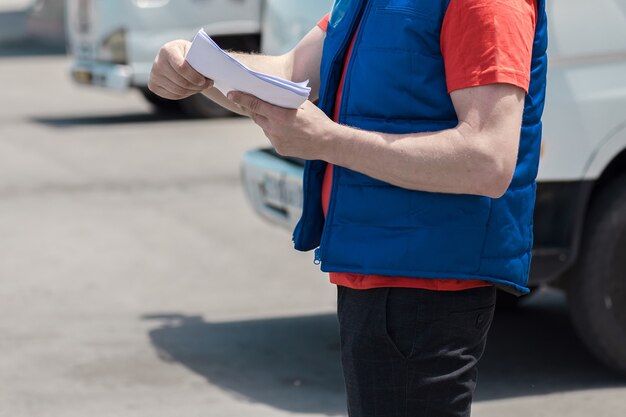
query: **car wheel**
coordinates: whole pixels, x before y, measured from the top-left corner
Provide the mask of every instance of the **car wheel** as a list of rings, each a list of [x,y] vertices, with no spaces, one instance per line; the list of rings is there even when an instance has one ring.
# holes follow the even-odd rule
[[[174,113],[180,113],[181,111],[180,107],[178,102],[174,100],[169,100],[161,97],[157,95],[152,92],[147,88],[139,88],[139,89],[144,97],[154,108],[157,112],[170,114]]]
[[[202,94],[197,94],[179,101],[178,104],[183,114],[191,118],[221,118],[235,115],[235,114],[217,104]]]
[[[626,176],[621,176],[605,187],[592,203],[586,225],[579,261],[568,282],[568,301],[573,324],[583,342],[595,355],[600,360],[614,370],[626,374]]]
[[[235,114],[215,103],[205,96],[200,93],[182,100],[169,100],[158,96],[146,88],[140,89],[145,98],[154,108],[156,112],[168,115],[195,118],[218,118],[232,116]]]

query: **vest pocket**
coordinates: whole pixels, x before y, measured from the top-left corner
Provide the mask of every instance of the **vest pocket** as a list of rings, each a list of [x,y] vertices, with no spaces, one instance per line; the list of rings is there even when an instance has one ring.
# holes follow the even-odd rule
[[[478,272],[492,200],[487,197],[412,191],[387,185],[386,187],[363,184],[359,185],[340,183],[336,198],[329,241],[327,245],[328,262],[332,264],[359,267],[353,272],[376,273],[387,275],[435,277],[452,277],[456,274],[472,274]]]
[[[420,247],[424,248],[415,257],[415,267],[422,265],[428,266],[428,270],[444,272],[473,274],[479,270],[491,207],[491,199],[485,196],[413,192],[412,199],[411,221],[416,227],[414,234],[408,241],[415,252]]]

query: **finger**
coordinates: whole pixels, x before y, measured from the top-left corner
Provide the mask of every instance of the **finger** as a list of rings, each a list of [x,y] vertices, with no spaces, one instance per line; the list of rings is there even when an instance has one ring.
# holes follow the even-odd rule
[[[205,77],[197,71],[185,60],[182,65],[179,67],[180,75],[186,79],[189,83],[205,88],[209,87],[213,85],[213,81]],[[210,83],[209,86],[206,85]]]
[[[174,67],[178,67],[182,66],[185,61],[187,51],[176,41],[166,44],[162,49],[165,53],[166,59],[168,63]]]
[[[165,97],[167,98],[176,100],[188,97],[198,92],[188,90],[181,87],[174,83],[169,79],[163,78],[158,81],[158,86],[169,94],[169,97]]]
[[[168,79],[175,84],[184,89],[193,91],[198,92],[202,91],[207,88],[206,83],[202,85],[198,85],[191,82],[186,79],[180,71],[168,64],[163,70],[163,76]]]
[[[185,60],[185,56],[188,51],[183,48],[175,41],[170,44],[167,44],[162,50],[165,55],[164,61],[182,78],[187,82],[198,87],[208,88],[207,86],[207,79],[198,72]]]
[[[265,131],[267,130],[267,127],[269,123],[269,120],[265,117],[257,113],[250,113],[250,117],[254,122],[256,124],[260,127]]]
[[[163,79],[160,83],[161,87],[167,90],[176,95],[180,98],[184,98],[197,93],[197,91],[188,89],[180,86],[169,79]]]
[[[270,141],[271,142],[272,142],[271,135],[270,137],[270,132],[268,130],[264,129],[262,129],[262,130],[264,134]]]
[[[159,64],[155,64],[151,72],[148,86],[151,90],[155,86],[165,87],[169,91],[178,95],[190,95],[202,91],[199,87],[190,85],[186,80],[179,75],[166,63]]]
[[[150,91],[151,91],[155,94],[165,99],[173,100],[177,99],[174,94],[168,91],[162,87],[161,86],[153,84],[149,86]]]
[[[237,104],[251,113],[260,115],[266,117],[266,118],[271,116],[273,112],[275,107],[270,104],[259,99],[251,95],[240,92],[228,92],[228,98],[236,104]]]

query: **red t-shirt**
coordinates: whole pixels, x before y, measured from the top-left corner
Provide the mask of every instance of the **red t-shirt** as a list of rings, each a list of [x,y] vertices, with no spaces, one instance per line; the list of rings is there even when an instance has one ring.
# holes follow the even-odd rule
[[[537,12],[536,0],[509,0],[505,2],[496,0],[452,0],[444,17],[440,40],[445,69],[448,92],[459,89],[498,83],[512,84],[528,91],[530,80],[530,70]],[[393,277],[376,275],[330,272],[330,282],[355,289],[366,289],[384,287],[399,287],[449,291],[461,290],[491,285],[481,280],[441,279],[427,279],[408,277]],[[348,63],[354,46],[354,35],[344,60],[344,69],[337,92],[333,120],[338,122],[341,97]],[[328,163],[322,187],[322,202],[324,213],[327,214],[332,184],[332,165]],[[329,19],[329,13],[317,23],[321,29],[326,31]]]

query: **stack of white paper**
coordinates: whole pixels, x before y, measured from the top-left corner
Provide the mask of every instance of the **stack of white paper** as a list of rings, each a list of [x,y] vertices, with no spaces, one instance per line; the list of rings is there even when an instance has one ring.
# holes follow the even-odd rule
[[[254,71],[226,53],[214,42],[204,30],[200,30],[194,39],[186,58],[187,62],[197,71],[206,77],[214,81],[214,86],[226,95],[229,91],[239,91],[253,95],[268,103],[287,108],[296,109],[307,100],[310,93],[308,81],[297,83],[278,77]]]

